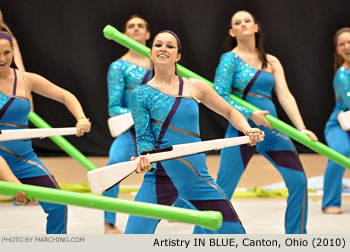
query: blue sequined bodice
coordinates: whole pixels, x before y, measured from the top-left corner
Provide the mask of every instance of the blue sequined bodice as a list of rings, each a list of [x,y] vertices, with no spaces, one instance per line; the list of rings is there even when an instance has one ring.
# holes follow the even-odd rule
[[[141,83],[148,69],[142,67],[121,59],[119,59],[112,63],[109,68],[107,77],[108,87],[108,94],[109,100],[108,104],[110,117],[130,112],[130,98],[131,92],[135,87]]]
[[[340,127],[338,120],[338,114],[343,111],[348,110],[350,109],[350,70],[343,67],[339,67],[333,79],[333,87],[335,92],[336,102],[335,106],[326,124],[325,133],[327,136],[327,132],[333,128],[334,127]]]
[[[5,95],[0,93],[0,107],[2,108],[10,99],[11,98]]]
[[[340,67],[337,71],[334,77],[333,84],[334,89],[336,98],[337,100],[337,105],[335,106],[339,107],[339,110],[346,110],[350,109],[350,69],[346,69],[345,67]]]
[[[147,85],[140,85],[132,91],[131,106],[131,111],[135,124],[135,128],[137,139],[137,149],[139,153],[146,149],[152,149],[156,147],[161,130],[163,124],[170,112],[175,102],[176,98],[163,93]],[[170,126],[190,132],[192,132],[199,135],[199,111],[198,104],[193,99],[185,98],[181,98],[180,104],[173,118],[170,123]],[[170,137],[166,134],[161,143],[160,147],[192,141],[196,141],[200,140],[193,137],[186,137],[180,134],[182,137]],[[158,121],[160,123],[154,123],[154,121]]]
[[[234,53],[232,52],[227,52],[221,56],[219,64],[216,70],[214,84],[214,88],[219,95],[220,95],[228,102],[242,113],[248,119],[253,112],[239,105],[230,98],[230,93],[242,98],[244,90],[257,73],[259,70],[252,67],[245,62]],[[262,95],[268,98],[271,98],[271,93],[274,86],[274,80],[273,75],[267,72],[261,71],[259,75],[255,81],[253,87],[248,91]],[[265,101],[265,108],[262,108],[262,102],[248,97],[246,100],[255,105],[262,109],[274,110],[274,107],[271,101]]]

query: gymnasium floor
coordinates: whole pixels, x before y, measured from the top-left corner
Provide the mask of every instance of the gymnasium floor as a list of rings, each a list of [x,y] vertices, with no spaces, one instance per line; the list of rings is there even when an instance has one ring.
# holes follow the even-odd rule
[[[284,234],[284,213],[286,205],[286,199],[282,197],[244,197],[244,193],[233,197],[232,201],[248,234]],[[45,234],[45,214],[38,205],[24,206],[14,206],[9,202],[2,202],[0,205],[1,217],[0,234]],[[321,212],[321,191],[309,193],[308,234],[350,234],[350,193],[344,193],[342,200],[342,209],[344,213],[340,215],[326,215]],[[250,163],[238,186],[239,191],[245,191],[257,187],[261,187],[281,182],[282,178],[272,166],[260,155],[256,155]],[[98,210],[69,206],[68,215],[68,233],[73,234],[103,234],[103,212]],[[60,184],[66,184],[87,183],[86,170],[76,161],[69,157],[57,157],[53,158],[40,158],[52,172]],[[323,175],[328,159],[316,154],[302,154],[301,159],[308,178],[315,178]],[[162,220],[157,229],[158,234],[191,234],[194,225],[170,222]],[[142,175],[133,174],[121,183],[121,188],[137,188],[142,180]],[[209,155],[207,161],[210,174],[215,178],[219,162],[219,155]],[[125,230],[128,214],[117,213],[117,225],[121,230]],[[106,166],[107,157],[88,157],[98,167]],[[121,193],[120,198],[132,200],[136,193]],[[350,178],[350,171],[346,170],[344,178]],[[8,197],[0,196],[3,201]]]

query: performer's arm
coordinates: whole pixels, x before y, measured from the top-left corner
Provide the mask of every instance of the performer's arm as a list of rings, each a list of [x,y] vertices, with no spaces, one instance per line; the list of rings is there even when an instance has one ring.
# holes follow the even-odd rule
[[[84,132],[90,132],[91,124],[85,115],[81,105],[77,98],[70,92],[58,86],[41,76],[37,74],[31,73],[25,73],[25,80],[27,83],[29,90],[51,99],[55,100],[64,104],[77,120],[78,136],[82,136]]]
[[[107,76],[108,90],[108,102],[109,116],[111,117],[119,115],[130,112],[129,108],[123,107],[123,97],[125,90],[125,76],[124,76],[122,71],[121,70],[121,63],[119,62],[114,62],[110,65]]]
[[[296,128],[300,130],[310,136],[313,141],[318,141],[317,137],[311,130],[307,130],[294,97],[291,93],[288,87],[285,77],[284,71],[280,61],[275,57],[270,54],[268,60],[272,66],[272,73],[275,79],[275,91],[279,101],[284,110]]]
[[[150,115],[141,89],[138,85],[133,91],[131,95],[131,112],[134,122],[136,135],[137,145],[137,150],[139,155],[143,150],[152,149],[156,148],[156,142],[155,137],[151,129],[151,121]]]
[[[214,86],[215,91],[222,97],[232,106],[241,112],[247,120],[251,117],[252,111],[238,104],[233,100],[230,97],[233,80],[235,73],[235,59],[233,53],[226,53],[221,56],[220,61],[215,73]]]
[[[234,127],[240,131],[245,134],[248,130],[252,130],[247,120],[241,112],[231,106],[219,95],[209,86],[201,80],[194,79],[190,79],[192,89],[192,93],[195,99],[199,100],[206,106],[210,109],[219,114],[225,117]],[[254,144],[263,140],[264,134],[253,134],[249,135],[253,145]]]

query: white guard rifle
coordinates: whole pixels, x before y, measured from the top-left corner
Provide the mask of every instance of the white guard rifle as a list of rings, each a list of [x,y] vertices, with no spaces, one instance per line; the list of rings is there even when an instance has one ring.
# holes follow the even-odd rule
[[[4,130],[0,130],[0,141],[18,140],[21,139],[42,138],[53,136],[62,135],[76,135],[77,133],[77,128],[75,127],[67,127],[63,128],[51,128],[29,129],[22,129]]]
[[[130,112],[128,113],[127,113],[109,118],[107,121],[110,132],[110,134],[113,136],[111,137],[116,137],[120,135],[126,131],[131,127],[135,124],[134,123]]]
[[[139,157],[133,161],[123,162],[99,168],[88,172],[88,180],[92,193],[99,194],[117,184],[136,170],[140,157],[145,155],[146,155],[151,163],[173,159],[179,157],[191,155],[220,149],[237,145],[249,144],[250,140],[248,136],[241,136],[243,137],[225,138],[221,139],[204,141],[192,143],[175,145],[157,149],[143,151]]]

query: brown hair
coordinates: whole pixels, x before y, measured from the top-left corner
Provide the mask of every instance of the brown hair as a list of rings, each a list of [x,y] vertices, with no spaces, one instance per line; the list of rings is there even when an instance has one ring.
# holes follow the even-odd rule
[[[237,13],[243,11],[249,13],[252,17],[254,21],[254,23],[258,25],[258,32],[255,33],[255,45],[258,50],[258,56],[262,63],[263,63],[262,68],[263,68],[267,67],[268,61],[266,55],[266,53],[264,47],[264,34],[262,30],[262,26],[261,24],[257,22],[256,18],[249,12],[245,10],[239,10],[234,13],[231,18],[229,27],[232,28],[232,24],[231,21],[233,16]],[[225,42],[227,51],[230,51],[237,46],[237,42],[236,38],[232,37],[233,36],[228,35]]]
[[[342,56],[338,54],[336,49],[335,49],[334,58],[334,71],[336,72],[339,67],[344,63],[344,60]],[[350,34],[350,27],[343,27],[336,32],[334,36],[334,42],[335,48],[337,48],[338,44],[338,38],[340,35],[341,34],[345,32],[349,32]]]
[[[13,38],[14,38],[14,37],[11,31],[7,25],[6,24],[4,20],[4,19],[1,9],[0,10],[0,27],[1,31],[7,33]]]
[[[141,19],[145,22],[147,31],[150,31],[150,27],[148,22],[142,17],[140,15],[134,14],[135,15],[131,15],[124,24],[123,28],[123,32],[125,32],[127,27],[127,23],[132,19],[136,18],[140,18]]]

